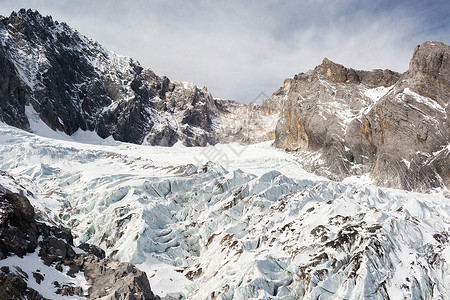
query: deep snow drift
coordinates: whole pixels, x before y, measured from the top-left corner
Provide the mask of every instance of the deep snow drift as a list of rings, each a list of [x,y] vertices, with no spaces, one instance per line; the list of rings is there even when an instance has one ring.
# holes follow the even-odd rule
[[[49,139],[31,134],[0,123],[0,169],[10,173],[35,195],[33,205],[50,215],[56,222],[63,222],[72,228],[77,242],[87,242],[101,246],[108,256],[135,263],[147,273],[154,293],[161,295],[183,296],[189,299],[265,299],[318,299],[383,299],[387,298],[440,299],[450,296],[450,247],[449,243],[450,211],[448,191],[423,194],[379,188],[364,184],[337,183],[308,173],[302,169],[302,162],[290,154],[272,148],[269,142],[247,146],[232,144],[187,148],[178,144],[170,148],[142,146],[88,138],[80,131],[76,136],[79,142]]]

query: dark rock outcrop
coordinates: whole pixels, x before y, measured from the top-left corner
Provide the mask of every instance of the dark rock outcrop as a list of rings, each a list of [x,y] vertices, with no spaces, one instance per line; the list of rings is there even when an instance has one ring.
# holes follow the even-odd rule
[[[82,272],[90,286],[88,291],[83,291],[83,287],[64,284],[57,282],[49,282],[38,270],[29,275],[16,265],[13,270],[7,266],[1,266],[0,271],[0,299],[44,299],[39,292],[27,286],[27,281],[32,278],[40,285],[54,285],[57,294],[85,296],[91,299],[106,297],[103,299],[160,299],[152,293],[148,279],[145,273],[137,269],[129,263],[123,263],[116,260],[104,258],[105,254],[103,250],[93,245],[84,244],[80,247],[87,253],[76,253],[73,248],[73,237],[69,230],[61,227],[51,226],[36,220],[34,208],[25,196],[19,194],[11,193],[2,187],[2,193],[0,201],[0,259],[4,259],[9,256],[16,255],[20,257],[38,250],[38,254],[44,264],[48,266],[54,266],[56,270],[62,272],[65,265],[68,276],[74,277],[76,273]]]
[[[287,150],[299,151],[299,155],[306,157],[318,155],[320,159],[309,159],[305,161],[305,167],[314,172],[336,179],[341,179],[350,175],[359,175],[369,172],[376,185],[413,190],[426,190],[437,187],[450,187],[450,167],[449,163],[450,125],[448,121],[450,88],[450,47],[440,42],[427,42],[416,47],[408,72],[398,74],[388,70],[361,71],[349,69],[325,59],[322,64],[311,71],[297,75],[292,79],[286,80],[284,86],[271,97],[283,97],[283,106],[276,130],[275,146]]]
[[[29,101],[29,95],[21,80],[13,63],[8,58],[5,47],[0,47],[0,108],[1,106],[0,115],[0,120],[10,125],[23,129],[29,129],[30,125],[25,113],[25,106]]]
[[[19,272],[13,272],[8,269],[2,269],[0,272],[0,299],[23,299],[38,300],[42,300],[46,299],[40,293],[33,289],[28,286],[26,280],[27,280],[26,273],[20,272],[20,270],[16,270]]]
[[[95,256],[98,258],[102,259],[105,258],[105,251],[97,246],[91,244],[83,243],[78,246],[78,247],[86,252]]]
[[[9,193],[11,194],[4,194],[1,199],[0,206],[1,211],[0,218],[0,259],[3,259],[12,254],[22,257],[29,252],[33,252],[37,246],[37,241],[39,234],[39,229],[34,219],[34,210],[27,198],[21,195]]]

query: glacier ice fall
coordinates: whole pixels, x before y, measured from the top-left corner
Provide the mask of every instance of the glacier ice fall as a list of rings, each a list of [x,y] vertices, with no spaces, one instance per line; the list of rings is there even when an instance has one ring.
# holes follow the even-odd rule
[[[71,228],[77,243],[87,242],[102,247],[108,256],[133,263],[146,272],[154,292],[165,299],[384,299],[446,299],[450,294],[450,211],[448,191],[443,190],[425,194],[375,187],[362,181],[358,183],[339,183],[307,173],[293,155],[271,147],[269,142],[246,146],[235,144],[221,144],[205,147],[186,147],[178,144],[170,148],[144,146],[91,138],[81,133],[65,140],[42,137],[0,123],[0,169],[6,171],[0,178],[1,184],[14,190],[13,178],[19,186],[32,192],[32,204],[44,215]],[[215,162],[207,161],[206,151],[217,153]]]

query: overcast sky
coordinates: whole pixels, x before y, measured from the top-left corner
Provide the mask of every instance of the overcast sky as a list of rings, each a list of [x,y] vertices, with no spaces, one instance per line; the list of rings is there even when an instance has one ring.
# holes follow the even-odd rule
[[[381,1],[348,0],[312,1],[184,1],[157,0],[153,1],[73,0],[48,0],[42,1],[0,0],[0,14],[6,16],[22,7],[37,9],[42,15],[52,15],[54,20],[65,22],[87,36],[96,40],[117,54],[130,56],[159,75],[167,75],[171,80],[192,82],[198,86],[207,86],[214,97],[250,102],[263,91],[268,96],[280,87],[284,79],[313,68],[325,57],[349,67],[360,69],[388,68],[400,72],[407,70],[414,46],[428,40],[438,40],[450,44],[450,1],[397,1],[393,0]]]

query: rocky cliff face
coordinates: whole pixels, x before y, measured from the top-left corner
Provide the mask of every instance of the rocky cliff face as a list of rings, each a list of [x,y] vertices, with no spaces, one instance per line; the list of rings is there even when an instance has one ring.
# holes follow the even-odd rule
[[[104,251],[93,245],[83,244],[78,248],[73,247],[73,237],[69,229],[49,224],[37,216],[34,208],[25,195],[10,192],[7,188],[0,186],[0,299],[44,299],[62,296],[78,296],[90,299],[132,299],[160,299],[152,293],[146,274],[129,263],[124,263],[111,259],[105,259]],[[6,173],[2,172],[0,176],[5,177],[11,176]]]
[[[244,104],[229,100],[216,100],[216,104],[220,109],[216,123],[215,134],[218,140],[222,143],[226,143],[237,142],[241,144],[249,144],[272,140],[275,138],[275,129],[279,114],[279,108],[267,99],[262,105],[256,103]]]
[[[284,86],[271,97],[284,97],[281,115],[276,128],[275,146],[288,150],[300,150],[298,155],[316,159],[305,160],[305,165],[308,169],[335,179],[341,179],[350,175],[359,175],[369,172],[376,185],[414,190],[425,190],[436,187],[450,186],[449,158],[450,148],[450,125],[448,121],[450,87],[449,46],[438,42],[428,42],[416,47],[408,72],[400,74],[387,70],[361,71],[349,69],[325,59],[322,64],[311,71],[297,75],[292,79],[286,80]]]
[[[26,110],[34,110],[51,129],[61,131],[71,135],[78,130],[97,132],[103,138],[110,136],[117,140],[135,143],[170,146],[179,140],[188,145],[204,145],[217,142],[212,133],[212,119],[218,110],[211,95],[206,89],[200,89],[193,85],[171,82],[167,77],[159,77],[149,69],[143,69],[138,62],[128,57],[119,56],[105,49],[96,42],[85,37],[65,24],[53,21],[51,17],[43,17],[36,11],[22,9],[0,19],[0,96],[2,109],[0,113],[0,120],[10,125],[29,130],[30,126]]]

